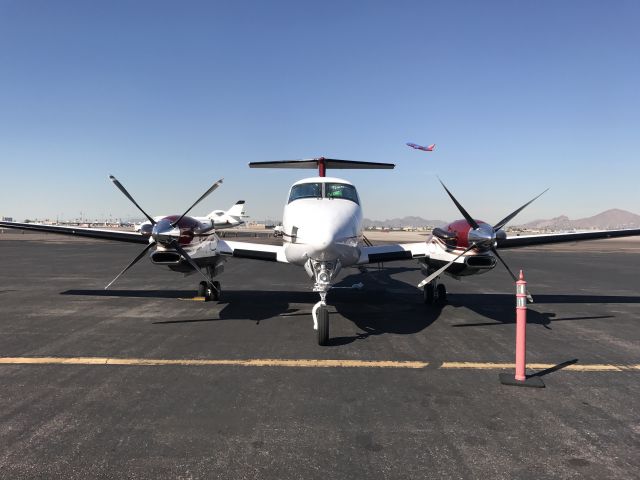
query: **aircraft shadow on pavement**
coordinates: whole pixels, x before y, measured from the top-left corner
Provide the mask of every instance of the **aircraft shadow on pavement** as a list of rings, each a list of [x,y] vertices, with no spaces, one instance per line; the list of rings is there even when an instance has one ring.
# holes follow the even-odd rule
[[[615,315],[583,316],[556,318],[556,312],[540,312],[544,305],[553,304],[635,304],[640,303],[640,297],[634,296],[586,295],[536,294],[534,298],[535,303],[529,304],[527,314],[527,323],[541,325],[549,329],[552,322],[616,318]],[[454,307],[465,307],[493,321],[489,322],[453,324],[454,327],[488,326],[515,323],[515,296],[507,294],[486,294],[449,294],[448,299],[448,304]]]
[[[328,294],[327,301],[332,311],[354,323],[361,331],[352,336],[333,338],[330,345],[341,345],[368,338],[370,336],[388,333],[403,334],[412,334],[421,331],[435,321],[439,315],[440,310],[436,308],[426,308],[422,301],[422,294],[414,287],[391,277],[395,274],[415,270],[415,268],[388,268],[380,271],[373,270],[366,273],[357,272],[342,278]],[[201,322],[214,322],[224,320],[252,320],[258,322],[292,316],[311,317],[311,309],[319,299],[319,295],[311,290],[311,284],[308,291],[281,291],[223,290],[222,299],[215,304],[220,307],[217,314],[202,318],[159,320],[153,324],[183,324]],[[100,297],[114,297],[188,299],[194,296],[195,290],[95,290],[68,290],[60,293],[64,295],[80,295]],[[352,284],[363,283],[364,289],[351,289]],[[306,305],[299,310],[299,304]]]
[[[439,317],[441,309],[437,307],[428,307],[423,303],[422,294],[415,286],[394,278],[394,275],[420,270],[419,268],[397,267],[380,270],[370,269],[364,273],[358,272],[347,276],[334,286],[347,288],[332,289],[328,297],[328,303],[334,306],[338,313],[358,327],[361,331],[352,336],[334,337],[330,339],[329,345],[338,346],[365,339],[371,336],[387,334],[416,334],[429,326]],[[352,290],[348,287],[360,283],[364,284],[362,290]]]
[[[105,297],[121,297],[144,298],[186,298],[193,297],[195,293],[195,290],[122,290],[114,289],[112,290],[96,289],[91,290],[87,289],[81,290],[77,289],[73,289],[59,293],[62,295],[88,296]]]
[[[335,337],[330,340],[330,345],[342,345],[373,336],[387,333],[398,334],[415,334],[426,328],[439,318],[442,308],[424,305],[421,292],[411,284],[396,279],[392,276],[417,269],[400,267],[349,274],[341,279],[327,297],[327,302],[337,313],[357,326],[361,331],[351,336]],[[301,316],[311,317],[311,307],[319,300],[318,294],[311,291],[286,291],[224,290],[222,298],[217,304],[221,307],[217,315],[194,319],[159,320],[153,324],[174,324],[231,320],[251,320],[258,323],[280,317]],[[451,325],[457,327],[489,326],[515,323],[515,295],[488,293],[472,294],[448,294],[447,306],[457,308],[464,307],[491,321],[476,323],[462,323]],[[607,304],[640,303],[640,297],[633,296],[537,294],[534,298],[536,303],[529,306],[527,322],[550,328],[551,322],[564,321],[615,318],[609,315],[556,318],[555,312],[538,312],[544,304]],[[189,299],[195,295],[195,290],[96,290],[66,290],[61,295],[80,295],[106,297]],[[361,282],[365,286],[360,290],[348,288]],[[302,309],[294,308],[293,304],[305,304],[309,306]]]

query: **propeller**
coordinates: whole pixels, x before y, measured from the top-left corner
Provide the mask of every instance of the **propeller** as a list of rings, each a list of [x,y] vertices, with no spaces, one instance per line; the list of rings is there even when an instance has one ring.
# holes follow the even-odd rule
[[[437,277],[459,258],[473,248],[482,247],[488,248],[502,264],[515,282],[517,278],[505,261],[499,254],[496,248],[496,233],[525,208],[538,198],[549,190],[548,188],[528,202],[517,209],[498,222],[495,226],[491,227],[485,224],[481,225],[470,215],[440,179],[438,179],[443,187],[471,228],[468,234],[469,247],[446,265],[424,279],[418,286],[422,287]],[[533,299],[527,290],[527,297],[531,303]]]
[[[418,288],[422,288],[422,287],[430,282],[441,274],[451,265],[459,258],[470,250],[474,248],[474,245],[471,245],[456,257],[444,266],[437,270],[437,271],[430,275],[418,284]]]
[[[522,206],[500,221],[494,226],[494,232],[496,232],[506,225],[510,221],[519,213],[530,204],[550,189],[548,187],[547,189]]]
[[[108,176],[111,180],[120,191],[139,209],[151,223],[152,225],[156,225],[156,221],[146,213],[128,192],[122,184],[112,175]]]
[[[179,244],[175,235],[180,235],[180,231],[176,228],[181,220],[198,204],[222,184],[223,178],[217,181],[202,195],[175,221],[169,223],[169,219],[164,219],[157,222],[149,215],[148,215],[129,193],[123,185],[111,174],[109,177],[114,184],[145,216],[153,226],[150,242],[109,284],[104,288],[107,289],[119,278],[134,265],[154,246],[160,244],[171,247],[175,250],[197,271],[206,279],[208,283],[212,284],[212,280],[204,274],[189,255]],[[213,223],[211,228],[208,228],[198,233],[208,232],[213,230]]]
[[[457,200],[444,184],[441,179],[438,179],[443,187],[450,197],[462,215],[472,228],[477,229],[480,227],[477,223]]]
[[[518,279],[501,256],[499,254],[494,245],[491,249],[491,250],[496,257],[501,262],[512,278],[514,282],[518,282]],[[534,303],[533,297],[532,297],[527,288],[526,292],[527,298],[528,299],[530,303]]]
[[[199,203],[223,183],[223,179],[221,179],[216,182],[197,200],[175,221],[171,224],[175,227],[180,221],[185,216]]]
[[[156,241],[151,241],[138,255],[138,256],[123,269],[110,283],[106,285],[104,289],[106,290],[121,276],[130,268],[138,262],[147,252],[150,248],[156,245]]]

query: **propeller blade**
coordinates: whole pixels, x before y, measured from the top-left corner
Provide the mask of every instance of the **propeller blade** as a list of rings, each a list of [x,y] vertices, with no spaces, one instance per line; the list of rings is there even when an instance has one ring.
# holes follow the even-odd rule
[[[147,252],[151,247],[155,246],[155,241],[152,241],[139,253],[137,257],[124,268],[108,285],[105,286],[105,291],[120,277],[130,268],[138,262]]]
[[[171,224],[175,227],[184,216],[185,216],[199,203],[223,183],[223,179],[222,178],[216,182],[194,203],[190,207],[174,222]]]
[[[514,282],[518,282],[518,279],[501,256],[499,254],[496,248],[492,246],[492,251],[495,256],[496,256],[506,269],[512,278]],[[527,289],[526,293],[527,295],[527,299],[528,299],[530,303],[535,303],[534,302],[533,298]]]
[[[503,227],[519,213],[530,204],[538,198],[549,190],[549,187],[547,189],[525,204],[519,208],[503,219],[494,226],[494,232],[496,232]]]
[[[453,195],[447,188],[442,181],[443,180],[438,179],[443,187],[450,197],[460,212],[471,227],[475,229],[479,228],[479,225],[477,223],[462,206],[456,199]]]
[[[156,224],[155,220],[147,214],[133,198],[119,181],[112,175],[110,175],[109,178],[122,193],[140,210],[151,223],[152,225]]]
[[[202,275],[208,284],[213,284],[212,279],[205,275],[200,268],[190,256],[179,244],[175,239],[170,244],[172,248],[173,248],[201,275]]]
[[[422,288],[422,287],[430,282],[441,274],[452,264],[459,258],[470,250],[474,248],[475,245],[471,245],[460,254],[444,266],[437,270],[437,271],[430,275],[418,284],[418,288]]]

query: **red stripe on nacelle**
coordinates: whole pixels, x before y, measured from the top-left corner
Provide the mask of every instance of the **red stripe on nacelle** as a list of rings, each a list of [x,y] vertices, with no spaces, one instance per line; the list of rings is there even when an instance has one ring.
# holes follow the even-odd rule
[[[458,248],[465,248],[469,246],[468,239],[468,233],[472,228],[466,220],[462,219],[453,222],[442,228],[449,232],[456,234],[456,243]],[[477,225],[486,224],[486,222],[476,219]]]

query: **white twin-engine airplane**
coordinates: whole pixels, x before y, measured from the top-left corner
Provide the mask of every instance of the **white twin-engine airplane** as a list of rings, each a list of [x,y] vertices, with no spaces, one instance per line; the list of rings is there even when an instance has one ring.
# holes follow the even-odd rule
[[[438,280],[443,273],[458,277],[484,273],[495,267],[499,260],[515,281],[516,277],[499,254],[498,249],[603,238],[640,235],[640,229],[612,230],[578,233],[537,235],[508,238],[502,228],[539,195],[492,226],[471,216],[443,184],[446,191],[464,218],[432,231],[432,235],[422,242],[372,246],[363,235],[361,202],[355,186],[347,180],[326,176],[326,169],[393,169],[395,164],[327,159],[321,159],[249,163],[250,168],[318,168],[318,176],[300,180],[291,187],[283,218],[283,245],[272,245],[222,240],[215,234],[215,222],[186,216],[189,211],[220,185],[219,180],[183,214],[153,219],[141,208],[117,180],[111,177],[114,183],[149,220],[150,227],[139,233],[3,222],[0,226],[77,235],[112,240],[147,244],[143,250],[106,288],[155,247],[150,256],[152,262],[186,274],[198,272],[206,280],[200,283],[198,293],[208,299],[218,299],[221,293],[220,282],[212,280],[223,271],[223,265],[228,257],[234,257],[288,263],[303,267],[314,282],[313,290],[319,293],[320,301],[313,307],[312,315],[319,345],[326,345],[329,340],[329,317],[326,298],[338,273],[343,268],[400,260],[416,259],[426,277],[418,286],[423,289],[424,301],[428,304],[445,304],[447,288]]]

